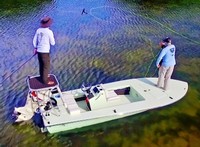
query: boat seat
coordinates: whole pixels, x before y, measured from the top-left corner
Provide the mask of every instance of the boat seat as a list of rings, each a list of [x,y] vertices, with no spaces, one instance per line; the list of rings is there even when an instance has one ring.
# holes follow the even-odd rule
[[[71,115],[77,114],[80,114],[80,110],[78,105],[74,98],[74,96],[70,94],[62,94],[62,99],[64,103],[65,109],[66,107]]]
[[[108,90],[110,91],[106,91],[106,97],[107,101],[119,100],[118,99],[120,98],[113,89],[112,91]]]

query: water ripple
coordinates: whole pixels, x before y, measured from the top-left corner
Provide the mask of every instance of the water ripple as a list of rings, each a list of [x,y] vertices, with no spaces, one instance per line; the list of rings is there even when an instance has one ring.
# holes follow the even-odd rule
[[[162,8],[156,11],[151,9],[144,8],[136,3],[129,7],[126,3],[100,0],[70,1],[58,0],[60,1],[53,1],[45,2],[35,7],[27,7],[26,10],[19,10],[18,14],[5,13],[0,16],[0,36],[1,34],[0,47],[1,51],[0,58],[0,71],[1,81],[8,77],[6,81],[2,83],[2,87],[0,103],[0,120],[1,124],[0,129],[1,133],[0,137],[0,141],[9,146],[20,144],[23,146],[31,143],[38,146],[42,143],[46,145],[57,142],[58,137],[41,135],[31,122],[17,126],[12,126],[12,112],[15,106],[19,106],[23,105],[28,91],[25,79],[29,75],[34,75],[38,74],[38,62],[36,56],[14,74],[10,76],[8,76],[32,56],[32,39],[36,29],[39,25],[40,18],[45,15],[51,15],[54,21],[52,28],[54,32],[56,40],[56,46],[51,49],[51,73],[55,74],[60,82],[62,90],[67,90],[81,87],[81,83],[91,84],[104,83],[136,77],[150,76],[155,75],[156,68],[154,64],[156,56],[159,52],[158,45],[163,36],[171,36],[177,47],[177,53],[178,67],[180,67],[180,60],[185,58],[198,60],[200,55],[199,44],[199,32],[200,28],[199,15],[199,7],[189,8],[189,11],[184,8],[170,10]],[[80,14],[85,7],[87,14]],[[182,72],[187,75],[190,70]],[[182,75],[179,71],[178,76]],[[66,143],[62,142],[60,146]],[[129,127],[133,129],[131,125]]]

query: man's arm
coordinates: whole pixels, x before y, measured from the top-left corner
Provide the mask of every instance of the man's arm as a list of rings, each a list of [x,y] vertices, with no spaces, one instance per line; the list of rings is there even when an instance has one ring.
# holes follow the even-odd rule
[[[50,34],[49,38],[50,36],[49,40],[50,38],[50,43],[51,45],[55,45],[55,40],[53,32],[51,30]]]
[[[159,64],[166,53],[166,49],[165,48],[163,49],[162,50],[158,57],[156,63],[156,65],[159,69],[160,65]]]

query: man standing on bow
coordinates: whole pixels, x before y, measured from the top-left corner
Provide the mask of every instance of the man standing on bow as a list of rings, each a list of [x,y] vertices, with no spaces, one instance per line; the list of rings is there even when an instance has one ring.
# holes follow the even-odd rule
[[[168,90],[169,86],[169,82],[171,78],[172,72],[173,74],[174,67],[176,63],[175,56],[176,46],[171,43],[171,39],[168,37],[164,39],[163,40],[163,45],[164,43],[166,47],[163,48],[157,59],[156,64],[157,68],[159,68],[159,72],[158,75],[159,75],[158,79],[157,86],[163,88],[164,90]],[[161,59],[162,61],[161,66],[160,63]]]
[[[50,85],[55,83],[53,81],[48,81],[48,75],[50,71],[50,47],[51,45],[55,45],[55,41],[53,32],[52,31],[49,27],[50,27],[52,23],[52,19],[49,17],[47,16],[43,18],[42,19],[40,22],[41,25],[40,28],[38,28],[34,36],[33,41],[34,50],[34,54],[38,54],[39,68],[39,70],[41,81],[43,84],[47,84]]]

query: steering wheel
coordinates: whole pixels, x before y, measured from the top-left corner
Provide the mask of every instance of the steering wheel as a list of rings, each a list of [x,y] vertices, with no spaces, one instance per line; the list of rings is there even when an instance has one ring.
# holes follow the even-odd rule
[[[90,90],[92,86],[86,87],[84,86],[86,85],[82,84],[81,90],[86,93],[90,93]]]

